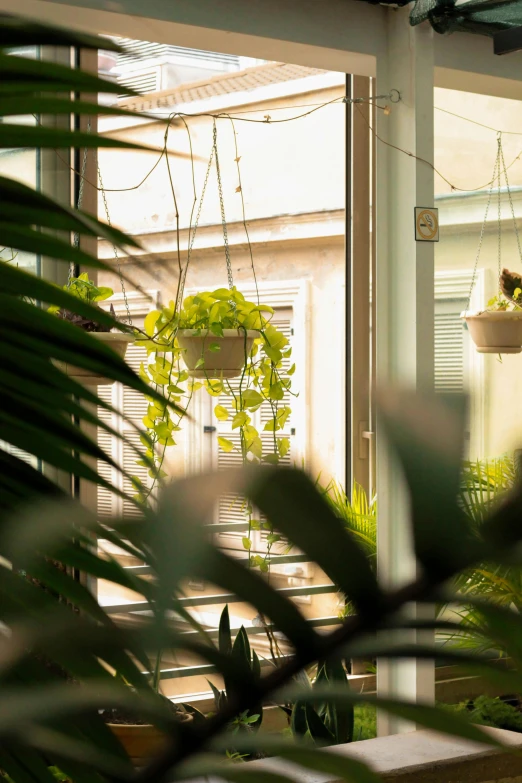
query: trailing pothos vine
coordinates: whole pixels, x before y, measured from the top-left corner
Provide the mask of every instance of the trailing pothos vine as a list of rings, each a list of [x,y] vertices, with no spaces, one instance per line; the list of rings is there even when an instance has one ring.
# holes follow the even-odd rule
[[[290,365],[291,347],[285,335],[272,324],[273,309],[266,305],[250,302],[234,287],[201,292],[185,298],[178,312],[173,301],[166,308],[148,313],[143,327],[147,337],[135,343],[147,349],[148,361],[141,364],[140,375],[153,388],[163,394],[164,404],[150,398],[147,413],[143,420],[147,433],[143,440],[147,458],[153,460],[155,466],[148,471],[154,483],[166,476],[163,466],[167,447],[176,446],[176,434],[181,428],[182,419],[187,412],[194,392],[202,388],[211,396],[229,405],[216,403],[214,414],[219,421],[230,421],[232,430],[238,430],[240,455],[244,463],[263,463],[276,464],[289,453],[290,440],[281,433],[292,410],[284,400],[291,388],[295,364]],[[243,365],[238,378],[214,377],[206,369],[205,352],[217,353],[222,350],[224,330],[235,330],[244,337]],[[253,518],[253,508],[246,506],[249,523],[248,535],[243,538],[243,546],[249,553],[250,564],[267,572],[269,565],[268,557],[250,555],[252,531],[263,528],[267,530],[268,555],[271,548],[280,538],[267,523]],[[205,349],[195,365],[200,378],[191,377],[184,361],[184,351],[178,338],[187,330],[193,335],[203,336]],[[260,432],[253,422],[253,415],[264,403],[270,407],[271,415]],[[229,438],[218,437],[219,448],[226,452],[231,452],[237,447]],[[137,498],[145,503],[153,489],[140,485]],[[249,349],[247,337],[253,330],[256,335]],[[181,413],[174,413],[171,403],[182,409]],[[269,433],[269,437],[262,439],[261,432]]]
[[[176,112],[169,117],[165,132],[163,153],[175,211],[177,246],[178,286],[175,300],[161,310],[154,310],[147,315],[143,330],[134,329],[137,337],[135,344],[147,349],[147,361],[141,364],[140,377],[164,398],[162,402],[150,396],[143,422],[146,431],[140,436],[145,452],[138,464],[148,469],[151,482],[147,484],[134,475],[135,500],[144,505],[149,502],[156,486],[168,475],[163,468],[167,449],[176,445],[176,438],[195,392],[202,388],[217,401],[213,412],[219,421],[230,421],[232,430],[239,432],[239,447],[227,437],[218,437],[218,447],[227,453],[239,449],[242,462],[276,464],[290,452],[290,441],[282,432],[291,413],[288,396],[297,396],[291,389],[295,365],[290,363],[291,347],[285,335],[272,323],[273,308],[261,304],[248,301],[234,286],[228,239],[215,117],[212,129],[212,147],[199,201],[197,197],[190,128],[183,116]],[[228,288],[219,288],[183,298],[183,291],[212,166],[216,172],[228,282]],[[168,139],[171,125],[180,119],[188,135],[192,173],[193,198],[189,227],[189,240],[184,265],[180,242],[180,213],[168,153]],[[248,533],[243,539],[243,548],[247,550],[250,565],[269,572],[271,547],[281,539],[266,520],[255,518],[253,507],[244,500],[248,521]],[[231,331],[243,339],[242,355],[233,374],[211,372],[208,357],[223,350]],[[238,181],[234,187],[241,200],[242,219],[250,254],[253,278],[257,289],[257,283],[245,212],[236,133],[233,119],[224,113],[220,118],[229,120],[232,128]],[[187,349],[181,344],[188,333],[201,339],[201,355],[191,369],[187,367]],[[267,555],[252,554],[252,531],[266,530]],[[254,415],[264,403],[271,412],[260,433],[254,422]]]

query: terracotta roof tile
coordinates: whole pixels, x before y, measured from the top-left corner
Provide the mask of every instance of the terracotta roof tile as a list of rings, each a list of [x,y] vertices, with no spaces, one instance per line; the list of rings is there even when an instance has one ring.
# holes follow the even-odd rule
[[[148,93],[138,98],[126,98],[119,101],[119,106],[141,111],[151,110],[159,106],[176,106],[183,103],[188,103],[207,98],[239,92],[248,92],[268,85],[284,83],[290,81],[324,73],[321,69],[289,64],[271,62],[249,68],[242,71],[225,73],[200,81],[183,85],[179,87],[153,93]]]

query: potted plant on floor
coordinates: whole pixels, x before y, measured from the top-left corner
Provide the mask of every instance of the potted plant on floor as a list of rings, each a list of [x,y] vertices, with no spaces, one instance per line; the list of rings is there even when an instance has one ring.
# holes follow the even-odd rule
[[[127,332],[112,330],[108,327],[71,311],[52,306],[48,311],[90,333],[117,353],[120,357],[124,359],[129,343],[134,342],[134,334]],[[64,288],[68,293],[93,306],[98,307],[98,302],[106,300],[114,294],[113,290],[108,287],[98,287],[90,280],[86,272],[76,277],[71,277],[68,283]],[[56,364],[69,375],[87,386],[109,385],[114,382],[85,368],[81,368],[60,362]],[[114,316],[114,310],[111,304],[111,312]]]
[[[181,706],[175,704],[160,694],[161,700],[165,703],[166,723],[161,728],[145,721],[140,721],[135,714],[123,709],[109,709],[103,710],[102,715],[112,732],[122,745],[135,767],[144,766],[163,751],[169,743],[168,723],[190,723],[193,719],[192,715]]]

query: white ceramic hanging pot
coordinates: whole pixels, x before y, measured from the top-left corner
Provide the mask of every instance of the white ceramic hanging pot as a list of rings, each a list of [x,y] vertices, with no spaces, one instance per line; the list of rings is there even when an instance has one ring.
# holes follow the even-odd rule
[[[70,377],[86,386],[112,385],[115,381],[108,378],[94,373],[90,370],[85,368],[77,367],[67,363],[58,361],[54,363]],[[107,345],[119,356],[123,359],[126,353],[128,345],[136,340],[134,335],[117,332],[89,332],[93,337]]]
[[[223,329],[223,338],[205,330],[198,330],[186,329],[180,331],[177,337],[189,375],[194,378],[206,378],[210,379],[227,378],[232,378],[240,376],[254,341],[259,335],[258,330]]]
[[[522,310],[516,311],[487,311],[472,313],[465,312],[460,315],[466,322],[472,339],[479,353],[492,353],[497,354],[518,353],[522,352]]]

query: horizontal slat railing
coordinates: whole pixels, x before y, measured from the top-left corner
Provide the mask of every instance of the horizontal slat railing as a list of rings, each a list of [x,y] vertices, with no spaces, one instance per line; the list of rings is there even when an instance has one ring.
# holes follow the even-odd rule
[[[271,565],[277,565],[297,563],[309,563],[310,559],[305,554],[297,554],[295,555],[270,555],[266,561]],[[150,575],[154,571],[150,566],[144,565],[138,565],[136,566],[130,566],[125,569],[138,576]],[[236,558],[234,550],[223,550],[228,552],[241,562],[248,563],[248,557],[244,557],[240,553]]]
[[[309,619],[306,619],[306,623],[312,627],[317,628],[328,627],[340,625],[341,621],[339,617],[335,616],[327,616]],[[277,628],[268,622],[267,625],[251,626],[245,627],[245,630],[249,636],[260,634],[265,634],[267,629],[277,632]],[[206,632],[208,637],[211,639],[218,639],[219,635],[219,630],[217,629],[211,629]],[[184,635],[198,637],[200,633],[196,630],[189,630],[184,631]]]
[[[166,681],[185,680],[192,677],[206,677],[217,672],[216,668],[209,664],[188,662],[184,665],[161,667],[160,678]],[[194,609],[237,603],[243,600],[231,593],[214,593],[184,596],[177,599],[183,608]],[[308,579],[306,585],[276,588],[278,593],[289,598],[308,597],[338,593],[338,588],[331,583],[310,584]],[[149,604],[145,601],[129,601],[105,605],[104,610],[111,615],[123,615],[136,617],[150,612]],[[287,566],[311,563],[310,558],[302,553],[291,552],[284,554],[269,554],[266,559],[270,566]],[[246,532],[249,524],[239,522],[209,524],[205,529],[213,536],[217,534]],[[305,619],[307,623],[321,632],[340,624],[338,616],[323,616]],[[278,632],[272,625],[253,625],[246,624],[245,629],[249,637],[260,638],[269,630]],[[141,564],[129,564],[124,567],[128,572],[140,577],[152,576],[154,572],[150,566]],[[247,566],[249,558],[248,553],[240,549],[230,549],[225,546],[220,547],[230,556]],[[199,633],[178,617],[173,609],[173,616],[183,635],[195,636]],[[217,628],[205,628],[209,639],[217,640],[219,632]],[[299,576],[298,572],[285,574],[278,569],[273,575],[280,579],[287,577]],[[265,668],[273,666],[272,662],[260,655],[261,666]],[[288,658],[288,654],[281,654],[280,659]],[[180,699],[174,695],[169,698]],[[232,629],[233,636],[237,629]]]
[[[218,670],[214,665],[208,664],[200,664],[202,665],[186,666],[163,669],[161,671],[161,679],[176,679],[194,676],[205,676],[216,673]],[[273,668],[274,666],[271,660],[261,659],[260,664],[261,668]],[[282,662],[289,659],[292,656],[286,655],[281,655],[278,660]]]
[[[190,665],[161,669],[161,679],[176,679],[202,675],[206,676],[217,672],[216,667],[210,664],[198,664],[194,665]],[[338,617],[324,617],[307,620],[308,625],[316,628],[337,626],[341,623]],[[248,636],[259,634],[265,634],[267,629],[274,630],[272,625],[265,626],[252,626],[245,628]],[[218,629],[212,629],[206,633],[212,640],[217,640],[219,633]],[[262,668],[273,667],[272,662],[264,658],[260,658],[260,664]],[[187,636],[198,636],[198,631],[193,630],[183,633]],[[290,655],[279,655],[278,661],[284,661],[291,657]]]
[[[184,607],[194,607],[228,603],[242,602],[242,599],[230,593],[216,594],[185,597],[178,599],[180,605]],[[322,584],[320,585],[309,585],[300,587],[280,588],[276,591],[285,596],[307,596],[339,592],[337,588],[334,584]],[[104,605],[104,610],[109,614],[118,614],[148,611],[149,605],[145,600],[140,602],[129,602],[112,605]]]

